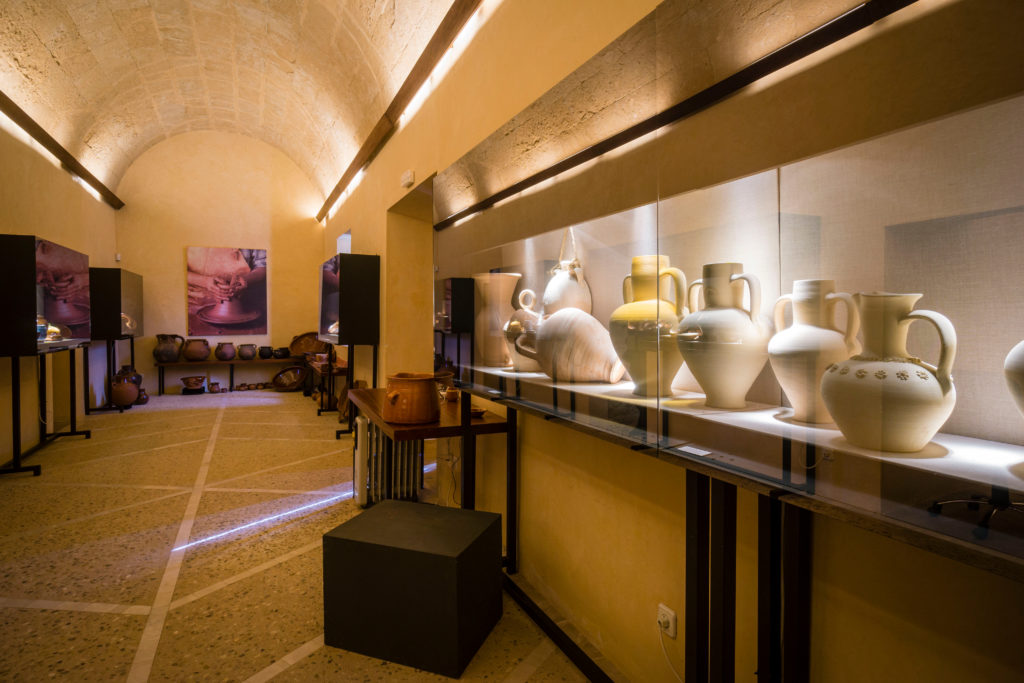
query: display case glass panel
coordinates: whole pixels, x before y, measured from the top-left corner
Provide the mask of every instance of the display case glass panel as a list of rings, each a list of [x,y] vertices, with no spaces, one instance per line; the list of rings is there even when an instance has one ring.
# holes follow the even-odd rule
[[[144,335],[143,314],[143,281],[142,276],[120,268],[90,268],[90,285],[92,308],[92,318],[91,333],[93,339],[116,339],[122,337],[139,337]]]
[[[1018,264],[1024,259],[1024,215],[1018,187],[1024,172],[1024,97],[1016,97],[914,126],[792,163],[483,249],[461,252],[450,245],[437,249],[440,276],[474,276],[478,287],[475,365],[463,373],[462,382],[512,404],[575,422],[658,457],[710,465],[837,506],[944,534],[997,553],[1024,559],[1024,477],[1024,357],[1015,347],[1024,337],[1024,310],[1013,293],[1024,288]],[[592,309],[572,315],[597,323],[580,334],[552,322],[544,293],[574,277],[588,285]],[[597,338],[607,339],[627,373],[600,381],[577,381],[552,365],[559,359],[594,364]],[[516,352],[545,346],[544,367],[521,367]],[[576,250],[568,256],[561,244],[571,226]],[[486,219],[488,227],[502,224],[500,206]],[[570,277],[558,264],[575,258]],[[514,283],[495,285],[498,274]],[[498,342],[508,343],[503,359]]]
[[[339,303],[339,294],[338,277],[340,261],[340,254],[336,254],[324,262],[320,268],[319,289],[319,319],[318,334],[320,339],[333,343],[337,343]]]

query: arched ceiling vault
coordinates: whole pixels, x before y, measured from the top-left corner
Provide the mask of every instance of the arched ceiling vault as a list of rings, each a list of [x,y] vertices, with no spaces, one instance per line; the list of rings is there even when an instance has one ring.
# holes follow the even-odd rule
[[[288,154],[326,197],[392,99],[451,5],[450,0],[6,0],[0,3],[0,88],[107,186],[115,190],[128,165],[150,146],[181,132],[208,129],[240,133],[263,140]]]

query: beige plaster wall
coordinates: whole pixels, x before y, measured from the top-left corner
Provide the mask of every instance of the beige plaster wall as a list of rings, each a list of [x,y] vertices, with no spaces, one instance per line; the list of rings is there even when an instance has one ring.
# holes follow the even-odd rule
[[[186,334],[186,247],[196,246],[268,249],[268,334],[208,336],[211,345],[219,341],[286,347],[295,335],[315,329],[318,321],[318,282],[323,228],[314,220],[319,193],[299,168],[282,152],[258,140],[235,134],[204,131],[181,134],[159,143],[137,159],[127,171],[117,191],[127,205],[116,215],[117,248],[122,254],[121,266],[144,276],[145,336],[136,342],[137,367],[146,377],[146,387],[155,394],[156,376],[152,355],[156,333]],[[265,368],[236,371],[236,381],[268,381],[274,373]],[[176,378],[192,372],[167,370],[167,389],[181,390]],[[226,385],[227,370],[217,370],[215,376]]]
[[[0,127],[0,233],[35,235],[87,254],[93,267],[114,267],[115,261],[114,211],[72,180],[70,175],[18,136]],[[22,446],[28,448],[39,441],[38,396],[35,358],[22,358],[21,365]],[[66,425],[69,417],[66,372],[62,360],[57,361],[57,382],[53,381],[54,360],[48,359],[49,427]],[[12,393],[9,360],[0,361],[0,426],[0,461],[11,456],[10,421]],[[80,414],[84,408],[81,375],[82,351],[76,351],[78,362],[76,399]],[[91,366],[93,383],[100,384],[102,352],[91,354],[94,361]]]
[[[421,272],[412,277],[422,289],[416,292],[406,287],[402,295],[432,301],[432,250],[421,241],[389,240],[387,210],[408,193],[399,185],[402,172],[412,169],[418,182],[445,168],[657,6],[654,0],[624,3],[613,0],[567,0],[555,3],[540,0],[518,0],[501,4],[412,119],[392,137],[378,157],[370,165],[363,180],[328,222],[323,241],[323,259],[334,253],[337,236],[351,229],[353,253],[380,254],[386,264],[393,256],[413,265]],[[381,378],[391,371],[405,370],[399,365],[431,345],[431,322],[421,317],[426,327],[403,326],[400,337],[386,322],[382,324]],[[390,301],[392,283],[382,278],[382,302]],[[359,375],[368,375],[368,360],[359,357]],[[386,307],[382,311],[382,321],[392,315]]]

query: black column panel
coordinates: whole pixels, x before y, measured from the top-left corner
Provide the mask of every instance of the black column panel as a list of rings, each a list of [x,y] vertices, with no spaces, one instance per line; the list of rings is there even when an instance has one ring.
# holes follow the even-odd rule
[[[337,345],[378,345],[380,335],[380,257],[376,255],[350,254],[339,254],[339,329]]]

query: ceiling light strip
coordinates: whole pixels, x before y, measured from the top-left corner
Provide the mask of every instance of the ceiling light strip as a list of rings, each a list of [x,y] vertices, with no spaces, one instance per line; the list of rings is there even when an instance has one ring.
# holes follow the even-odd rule
[[[322,222],[359,171],[364,169],[377,155],[393,133],[400,116],[424,83],[429,79],[431,73],[483,0],[455,0],[397,92],[392,101],[365,141],[316,215],[316,221]]]
[[[478,202],[447,217],[435,224],[435,230],[440,231],[519,193],[665,126],[685,119],[729,97],[743,88],[870,25],[917,1],[915,0],[868,0],[836,18],[794,40],[752,63],[743,69],[663,111],[568,157]]]
[[[111,190],[83,166],[80,162],[23,110],[4,93],[0,91],[0,110],[17,125],[61,162],[64,169],[96,191],[102,200],[116,210],[124,207],[124,202]]]

